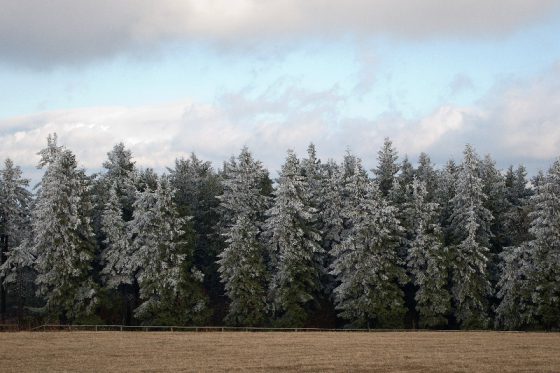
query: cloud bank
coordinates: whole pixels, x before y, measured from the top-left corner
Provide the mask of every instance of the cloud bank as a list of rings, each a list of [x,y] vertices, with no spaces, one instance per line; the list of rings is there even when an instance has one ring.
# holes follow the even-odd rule
[[[428,152],[441,165],[451,156],[459,161],[465,142],[475,144],[480,154],[491,153],[502,167],[523,162],[534,172],[539,168],[546,168],[552,159],[559,156],[560,140],[560,64],[533,79],[498,85],[477,105],[470,107],[443,105],[424,118],[407,119],[398,113],[386,113],[374,119],[342,117],[339,109],[347,98],[336,87],[323,91],[310,91],[287,84],[276,86],[256,95],[245,92],[227,94],[212,105],[188,100],[161,105],[137,107],[99,107],[47,112],[0,120],[0,158],[11,157],[19,164],[28,168],[33,167],[39,158],[31,156],[44,146],[48,133],[57,132],[61,143],[75,151],[81,163],[91,170],[98,169],[113,145],[121,140],[131,148],[139,165],[164,170],[166,166],[172,166],[175,158],[194,152],[219,167],[222,161],[237,153],[243,145],[248,145],[273,173],[279,169],[287,149],[294,149],[302,156],[309,142],[315,143],[322,158],[341,158],[348,147],[361,158],[368,167],[374,167],[377,152],[385,136],[391,137],[401,155],[408,154],[413,160],[422,151]]]
[[[167,43],[180,42],[210,44],[222,50],[250,50],[272,45],[295,42],[309,38],[327,39],[352,35],[359,38],[380,35],[414,40],[434,37],[471,38],[501,37],[557,14],[560,9],[560,2],[553,0],[457,0],[451,1],[429,0],[348,0],[343,2],[336,0],[142,0],[49,0],[0,0],[0,62],[38,68],[85,63],[125,53],[153,53],[158,47]]]

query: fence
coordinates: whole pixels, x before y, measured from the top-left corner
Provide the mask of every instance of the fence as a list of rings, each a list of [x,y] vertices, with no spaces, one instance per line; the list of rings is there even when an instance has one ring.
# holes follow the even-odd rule
[[[17,331],[21,329],[19,325],[17,324],[0,324],[0,332],[5,331]]]
[[[284,328],[262,327],[201,326],[138,326],[116,325],[74,325],[52,324],[45,324],[29,329],[21,328],[16,324],[0,324],[0,331],[85,331],[114,331],[127,332],[125,331],[162,332],[497,332],[494,330],[440,330],[418,329],[345,329],[341,328],[337,329],[319,328]],[[522,333],[522,331],[498,331],[508,333]]]
[[[53,331],[57,330],[78,331],[145,331],[190,332],[324,332],[328,331],[333,332],[357,332],[380,331],[411,331],[410,329],[404,330],[358,329],[336,329],[314,328],[284,328],[262,327],[247,327],[215,326],[137,326],[115,325],[71,325],[49,324],[45,324],[31,329],[31,331]]]

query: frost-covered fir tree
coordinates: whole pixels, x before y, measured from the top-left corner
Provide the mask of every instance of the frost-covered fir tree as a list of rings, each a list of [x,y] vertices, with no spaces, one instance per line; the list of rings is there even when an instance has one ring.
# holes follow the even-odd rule
[[[353,218],[356,210],[361,202],[362,197],[366,190],[370,181],[366,172],[362,165],[361,159],[358,158],[351,153],[347,153],[344,159],[342,167],[342,203],[343,203],[341,211],[344,222],[343,224],[344,228],[341,239],[343,239],[347,237],[354,224]]]
[[[376,169],[372,170],[375,176],[375,179],[383,196],[387,196],[394,183],[395,176],[399,170],[399,165],[397,164],[398,154],[389,138],[385,138],[382,149],[378,153],[378,159],[377,157],[378,164]]]
[[[477,238],[477,232],[479,228],[474,210],[472,208],[466,223],[467,237],[459,244],[453,248],[453,283],[452,292],[455,304],[455,316],[464,328],[485,328],[489,326],[488,307],[488,298],[492,293],[492,288],[487,274],[488,258],[488,248],[481,245]]]
[[[483,184],[483,193],[487,196],[484,205],[493,216],[490,226],[491,235],[489,243],[489,273],[492,284],[496,284],[498,276],[499,256],[502,250],[509,242],[509,238],[505,229],[506,219],[506,215],[510,207],[509,203],[506,197],[507,189],[506,191],[505,179],[501,173],[496,167],[495,161],[487,154],[480,164],[480,174]]]
[[[413,185],[415,171],[406,155],[400,167],[400,171],[394,179],[392,188],[389,191],[387,197],[388,202],[396,209],[396,217],[399,221],[403,229],[399,238],[399,246],[397,250],[398,255],[401,262],[406,264],[411,241],[414,237],[414,224],[413,217],[407,211],[408,206],[412,204],[413,196]],[[410,282],[403,286],[405,302],[409,309],[407,319],[412,321],[415,328],[418,317],[415,311],[415,289],[413,284]]]
[[[415,178],[413,182],[413,199],[406,210],[412,224],[412,236],[409,243],[407,262],[407,267],[416,290],[415,296],[416,308],[419,314],[419,321],[420,327],[435,327],[447,325],[447,319],[450,309],[450,295],[447,289],[448,267],[448,256],[447,249],[443,244],[443,236],[438,221],[438,207],[436,203],[428,202],[428,195],[425,183]]]
[[[136,196],[136,182],[138,175],[131,151],[125,147],[123,143],[117,143],[108,153],[101,172],[93,175],[93,198],[94,202],[93,225],[99,249],[95,269],[100,268],[99,276],[105,288],[100,299],[100,306],[111,322],[121,322],[126,325],[133,322],[132,310],[136,307],[138,296],[138,289],[132,278],[130,271],[124,269],[124,264],[129,256],[125,248],[126,235],[125,226],[132,218],[133,206]],[[120,294],[120,299],[116,297]]]
[[[132,218],[132,206],[134,202],[136,189],[135,186],[135,181],[137,178],[137,173],[135,163],[132,158],[132,154],[130,150],[125,148],[122,142],[115,145],[111,151],[107,153],[107,160],[102,164],[105,171],[100,178],[101,186],[103,189],[103,207],[110,196],[106,193],[112,188],[117,196],[122,212],[123,219],[129,222]]]
[[[207,305],[201,286],[203,274],[191,264],[192,250],[184,239],[183,234],[184,219],[179,217],[173,201],[173,191],[166,176],[158,180],[154,191],[149,189],[140,192],[134,205],[133,220],[128,224],[131,243],[131,268],[139,285],[141,304],[135,311],[135,315],[145,324],[184,324],[205,322]]]
[[[146,168],[138,171],[138,175],[135,181],[136,190],[141,192],[148,191],[154,192],[157,188],[159,178],[156,172],[151,168]]]
[[[401,185],[412,185],[414,177],[415,177],[416,173],[416,171],[410,162],[407,155],[405,155],[400,167],[400,172],[398,176],[399,181]]]
[[[244,214],[257,221],[263,220],[264,215],[269,206],[269,199],[263,190],[263,180],[268,179],[268,173],[263,167],[261,162],[254,160],[252,155],[246,146],[244,147],[238,157],[229,163],[224,173],[223,188],[223,194],[217,198],[220,200],[220,207],[226,211],[222,214],[227,216],[230,221],[225,223],[226,225],[237,219],[237,215]]]
[[[323,165],[317,156],[315,146],[311,143],[307,150],[307,158],[304,158],[301,163],[301,169],[304,176],[307,189],[306,193],[309,197],[309,205],[317,211],[317,216],[313,224],[313,228],[322,235],[321,246],[323,250],[316,253],[316,258],[313,260],[321,264],[321,286],[322,294],[319,298],[321,311],[321,315],[314,315],[314,317],[323,317],[328,313],[334,317],[334,311],[332,301],[330,300],[334,283],[334,278],[329,274],[330,270],[331,258],[329,254],[330,248],[330,241],[337,228],[338,219],[333,213],[333,207],[336,208],[337,200],[327,200],[327,196],[337,198],[333,195],[339,191],[339,186],[335,186],[327,179],[329,178],[327,165]],[[340,198],[340,194],[336,197]],[[328,234],[329,238],[325,238]]]
[[[413,223],[410,216],[406,212],[407,206],[412,203],[413,195],[413,185],[415,171],[406,154],[400,167],[400,171],[397,176],[393,179],[393,184],[387,195],[388,200],[397,210],[397,214],[396,216],[399,220],[401,225],[404,229],[402,233],[401,242],[398,252],[399,252],[399,257],[405,262],[407,257],[408,243],[412,239],[413,233]],[[411,292],[407,290],[407,300],[412,297]]]
[[[415,170],[405,154],[405,157],[400,167],[400,172],[394,177],[392,186],[387,195],[388,199],[404,214],[404,206],[412,201],[412,186],[415,175]],[[401,220],[402,216],[398,216]]]
[[[418,167],[416,173],[417,179],[425,184],[427,192],[427,201],[431,203],[434,199],[434,195],[437,184],[437,173],[435,170],[430,158],[426,153],[422,152],[419,157],[418,162]]]
[[[479,175],[480,162],[473,148],[467,144],[464,153],[464,159],[458,172],[455,188],[455,195],[451,202],[454,209],[451,218],[451,227],[455,244],[450,248],[453,271],[452,282],[452,293],[454,302],[456,319],[466,328],[484,328],[488,326],[489,320],[488,314],[489,310],[488,299],[492,292],[488,271],[489,249],[491,234],[490,226],[493,218],[491,212],[484,206],[487,198],[483,191],[483,182]]]
[[[321,229],[323,241],[323,248],[328,253],[336,243],[340,242],[342,235],[343,227],[343,220],[342,211],[344,207],[343,195],[344,179],[343,168],[338,166],[335,162],[331,160],[324,165],[323,169],[324,177],[321,189],[322,201],[319,212],[322,224]]]
[[[41,182],[41,186],[32,216],[33,238],[33,250],[36,256],[35,268],[38,274],[36,281],[38,288],[38,294],[46,300],[45,308],[50,314],[59,316],[62,321],[75,321],[92,313],[97,302],[97,286],[92,279],[91,266],[95,251],[95,241],[90,219],[92,207],[89,181],[82,170],[78,169],[75,157],[71,151],[57,146],[55,137],[49,137],[48,147],[40,152],[41,157],[40,166],[47,166]]]
[[[223,186],[223,193],[219,198],[221,202],[220,206],[224,211],[223,234],[226,238],[226,247],[219,256],[219,271],[228,297],[230,301],[226,320],[229,324],[252,326],[261,325],[266,321],[267,305],[267,287],[268,275],[265,263],[265,249],[262,234],[264,219],[264,215],[269,204],[269,197],[263,194],[262,183],[268,176],[261,163],[253,158],[247,147],[244,147],[237,159],[230,163],[225,176]]]
[[[301,163],[301,170],[303,175],[306,179],[306,184],[309,189],[307,193],[309,196],[309,202],[314,208],[319,209],[321,202],[322,177],[321,173],[322,169],[321,162],[316,153],[316,149],[313,143],[308,146],[307,153],[307,158],[304,158]]]
[[[274,205],[268,212],[268,218],[266,224],[271,246],[274,268],[274,273],[270,289],[274,315],[278,318],[278,324],[293,327],[305,325],[309,314],[316,305],[317,298],[320,292],[321,264],[315,260],[323,251],[320,245],[321,235],[314,228],[314,224],[317,218],[317,212],[310,204],[309,189],[306,184],[306,179],[302,175],[300,163],[293,152],[289,151],[285,162],[282,167],[278,183],[278,187],[274,193]]]
[[[175,202],[179,211],[181,216],[192,216],[193,227],[196,233],[196,241],[197,251],[215,251],[215,242],[212,240],[217,236],[214,231],[214,227],[217,223],[219,216],[218,211],[219,201],[216,197],[223,193],[221,180],[212,167],[211,162],[202,160],[192,153],[188,159],[180,158],[175,161],[175,167],[169,170],[170,181],[176,191],[175,196]]]
[[[339,316],[351,322],[355,327],[399,327],[405,312],[403,293],[399,285],[406,283],[406,274],[397,255],[400,234],[402,229],[396,216],[396,209],[388,204],[381,195],[376,184],[368,180],[358,161],[355,172],[347,187],[351,193],[350,197],[356,202],[355,207],[346,211],[351,227],[346,237],[333,250],[334,261],[331,274],[335,275],[339,284],[334,291],[336,304]]]
[[[538,322],[535,316],[532,298],[534,284],[530,281],[534,272],[532,252],[535,251],[530,242],[524,242],[517,246],[506,247],[500,255],[501,260],[500,267],[500,277],[497,284],[497,297],[500,301],[496,309],[495,327],[506,329],[514,329],[537,326]]]
[[[532,240],[506,251],[505,264],[513,263],[509,267],[505,266],[500,283],[500,296],[502,301],[498,309],[499,319],[505,327],[512,328],[529,325],[540,325],[548,329],[560,327],[560,259],[560,160],[556,160],[542,181],[537,192],[531,199],[532,211],[529,215],[532,221],[529,230]],[[510,278],[515,278],[517,287],[512,287]],[[516,309],[520,310],[519,315],[514,314]]]
[[[266,320],[267,304],[267,269],[263,257],[264,248],[260,238],[260,229],[248,215],[242,213],[225,233],[227,246],[219,257],[219,270],[227,295],[230,300],[226,322],[233,325],[256,326],[264,324]]]
[[[15,166],[12,160],[8,158],[4,163],[4,167],[0,172],[0,234],[7,236],[8,242],[8,249],[12,248],[20,244],[27,237],[30,224],[30,211],[32,200],[32,196],[28,189],[29,185],[29,179],[23,178],[20,166]]]
[[[109,197],[102,215],[102,230],[105,236],[105,243],[106,247],[102,254],[102,261],[103,267],[101,271],[101,275],[104,283],[109,289],[115,289],[122,285],[132,284],[133,276],[130,265],[130,245],[127,233],[126,223],[123,218],[123,211],[121,203],[117,193],[117,187],[115,183],[109,190]]]
[[[204,281],[203,285],[208,294],[209,302],[217,309],[225,309],[224,289],[220,279],[217,262],[218,256],[225,246],[224,240],[220,230],[219,224],[221,216],[219,208],[219,201],[217,197],[222,194],[221,177],[215,171],[209,161],[204,161],[193,153],[187,158],[180,158],[175,161],[175,167],[169,170],[170,181],[175,191],[174,200],[180,216],[184,218],[190,217],[184,230],[188,240],[194,242],[194,249],[192,261],[194,266],[204,273]]]
[[[522,242],[530,240],[528,229],[530,225],[529,212],[530,208],[529,201],[529,197],[533,194],[533,190],[528,187],[527,173],[525,167],[521,165],[514,170],[513,166],[509,167],[506,173],[505,178],[506,197],[509,208],[505,215],[504,230],[504,234],[507,238],[507,246],[519,246]]]
[[[446,247],[455,244],[451,221],[454,208],[453,201],[456,192],[455,187],[458,174],[458,167],[453,160],[449,160],[444,169],[437,172],[437,182],[434,197],[434,202],[438,203],[440,210],[440,216],[439,221],[444,233],[444,239]]]
[[[4,163],[4,167],[0,172],[0,235],[5,240],[2,244],[0,259],[0,286],[18,297],[18,315],[22,314],[25,297],[31,284],[32,278],[31,268],[34,259],[28,243],[30,227],[30,212],[32,200],[32,195],[28,190],[29,180],[22,177],[22,172],[20,166],[15,166],[9,157]],[[4,317],[6,306],[6,293],[2,291],[2,297],[0,301],[0,311]]]
[[[341,242],[344,235],[344,218],[343,211],[345,207],[345,203],[343,199],[344,183],[344,178],[343,167],[339,167],[334,161],[331,160],[323,165],[323,177],[320,192],[322,197],[319,209],[320,230],[322,238],[322,245],[324,252],[323,266],[325,273],[323,275],[323,291],[328,297],[331,304],[333,300],[333,290],[336,285],[334,276],[330,274],[330,269],[333,259],[331,252],[336,245]]]
[[[324,178],[322,174],[322,165],[316,154],[316,147],[312,143],[308,146],[307,153],[307,157],[302,160],[300,168],[303,176],[305,177],[305,184],[308,190],[305,192],[308,197],[308,205],[319,212],[322,208],[324,203],[323,200],[323,182]],[[321,218],[317,218],[314,224],[316,230],[320,231],[322,223]]]

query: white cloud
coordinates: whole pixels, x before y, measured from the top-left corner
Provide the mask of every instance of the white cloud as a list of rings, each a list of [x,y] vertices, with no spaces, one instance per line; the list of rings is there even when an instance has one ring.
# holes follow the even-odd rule
[[[274,85],[260,94],[245,91],[226,95],[212,105],[187,100],[161,105],[138,107],[101,107],[56,111],[0,120],[0,158],[10,157],[28,169],[37,163],[36,152],[44,146],[48,133],[57,132],[61,142],[74,151],[83,165],[91,170],[99,168],[107,153],[116,142],[123,141],[131,148],[139,165],[164,170],[166,166],[172,166],[175,158],[194,152],[218,166],[244,145],[248,145],[273,173],[279,168],[288,148],[303,154],[310,141],[315,143],[322,158],[341,158],[348,146],[364,160],[366,167],[373,167],[378,150],[385,136],[391,137],[401,155],[408,154],[413,160],[422,151],[428,152],[438,164],[443,164],[450,155],[459,160],[465,143],[474,144],[481,154],[491,153],[502,167],[521,162],[527,164],[532,172],[539,168],[546,168],[552,159],[560,155],[560,64],[532,79],[497,86],[475,107],[442,106],[423,118],[406,119],[397,113],[386,113],[376,119],[341,117],[340,110],[347,99],[336,86],[324,91],[310,91],[285,83]]]
[[[153,48],[167,42],[179,41],[208,43],[226,49],[251,49],[297,41],[309,37],[328,39],[352,34],[360,38],[375,35],[386,35],[410,39],[438,37],[499,37],[556,14],[560,7],[556,0],[456,0],[452,1],[430,0],[346,0],[266,0],[94,0],[79,1],[71,0],[0,0],[0,61],[41,68],[62,64],[81,63],[130,51],[140,51],[148,47],[153,55]]]

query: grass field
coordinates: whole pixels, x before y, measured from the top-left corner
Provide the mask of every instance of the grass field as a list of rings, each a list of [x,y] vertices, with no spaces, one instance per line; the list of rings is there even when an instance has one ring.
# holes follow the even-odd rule
[[[13,333],[0,333],[0,371],[28,372],[65,371],[253,371],[344,371],[455,372],[474,371],[478,372],[537,371],[560,372],[560,333],[437,332],[391,332],[369,333],[319,332],[208,332],[203,333],[139,332],[17,332]]]

